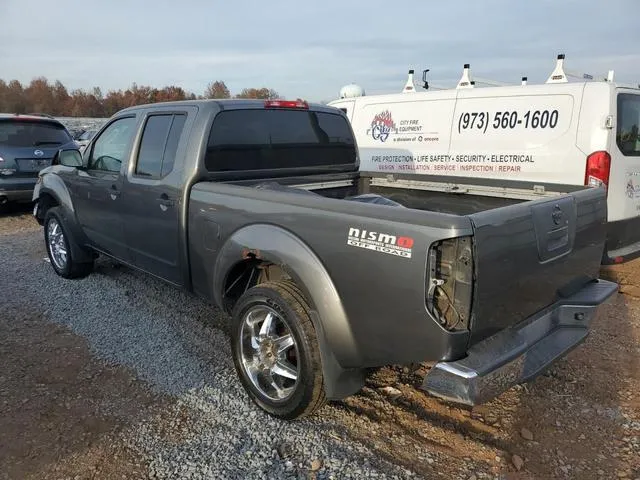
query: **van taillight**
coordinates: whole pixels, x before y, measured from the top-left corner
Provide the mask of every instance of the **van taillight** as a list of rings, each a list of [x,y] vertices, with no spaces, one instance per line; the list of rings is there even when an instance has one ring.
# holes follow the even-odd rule
[[[591,154],[587,157],[585,177],[585,185],[593,187],[598,187],[604,184],[605,188],[608,187],[610,173],[611,157],[609,153],[605,151],[598,151]]]

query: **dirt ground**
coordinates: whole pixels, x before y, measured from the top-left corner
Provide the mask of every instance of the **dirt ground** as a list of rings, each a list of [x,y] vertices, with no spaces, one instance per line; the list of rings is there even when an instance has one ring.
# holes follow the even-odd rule
[[[426,368],[386,368],[374,373],[361,393],[337,404],[345,416],[358,416],[366,421],[345,422],[346,436],[366,445],[394,463],[401,464],[428,479],[435,470],[461,475],[453,461],[448,465],[436,464],[431,457],[422,463],[415,451],[424,450],[485,465],[497,478],[524,479],[574,478],[579,479],[640,479],[640,261],[603,270],[603,276],[619,281],[622,290],[598,317],[586,342],[529,385],[515,387],[489,404],[468,410],[432,398],[418,389]],[[0,479],[114,479],[147,477],[147,466],[139,460],[119,434],[141,418],[154,416],[171,400],[154,394],[128,370],[93,359],[83,338],[47,321],[45,314],[34,311],[13,311],[2,308],[0,314]],[[0,235],[38,228],[24,211],[0,216]],[[465,472],[463,478],[481,478],[473,472]],[[399,391],[390,394],[383,389],[391,386]]]
[[[373,375],[363,393],[346,400],[344,408],[371,418],[375,435],[368,429],[353,432],[354,437],[377,448],[391,459],[427,476],[436,469],[442,471],[443,466],[416,462],[414,444],[455,457],[477,460],[491,467],[495,474],[513,480],[562,478],[589,479],[640,478],[640,308],[640,259],[621,266],[603,267],[601,276],[620,283],[620,293],[604,308],[594,322],[592,332],[584,343],[531,383],[513,388],[491,403],[470,409],[461,408],[426,395],[417,389],[427,371],[424,367],[411,372],[406,368],[385,368]],[[384,394],[383,389],[390,384],[403,393],[394,400]],[[455,466],[449,466],[452,475],[459,473]]]

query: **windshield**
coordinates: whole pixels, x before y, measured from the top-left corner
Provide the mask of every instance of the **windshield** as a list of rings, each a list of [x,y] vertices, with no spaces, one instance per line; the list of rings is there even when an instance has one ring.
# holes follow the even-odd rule
[[[618,116],[616,141],[621,152],[626,156],[640,156],[640,138],[639,134],[640,120],[640,95],[630,94],[618,94]]]
[[[331,166],[355,164],[357,156],[354,138],[347,121],[343,116],[337,114],[304,110],[243,109],[224,111],[217,115],[211,128],[205,160],[206,169],[213,172]]]
[[[71,138],[62,125],[45,122],[18,120],[0,120],[0,144],[8,146],[19,147],[53,146],[65,144],[71,141]]]

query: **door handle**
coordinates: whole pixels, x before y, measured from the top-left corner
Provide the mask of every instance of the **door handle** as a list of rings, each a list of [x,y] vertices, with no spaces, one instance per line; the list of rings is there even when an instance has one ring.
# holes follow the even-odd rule
[[[165,211],[170,207],[174,206],[174,200],[169,197],[166,193],[162,193],[158,199],[158,202],[162,211]]]
[[[116,185],[114,184],[112,184],[110,189],[108,189],[108,191],[112,200],[116,200],[120,195],[121,192],[118,190]]]

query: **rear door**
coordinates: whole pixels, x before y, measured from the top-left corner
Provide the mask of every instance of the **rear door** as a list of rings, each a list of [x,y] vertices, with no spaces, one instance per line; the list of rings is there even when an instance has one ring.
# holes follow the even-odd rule
[[[639,134],[640,124],[640,92],[636,91],[618,89],[615,100],[616,121],[615,138],[611,138],[611,166],[609,191],[610,213],[610,221],[630,220],[640,216],[640,138]],[[636,233],[637,240],[640,240],[640,233]]]
[[[180,237],[181,231],[180,220],[182,173],[177,167],[176,157],[182,155],[186,145],[186,136],[183,132],[189,131],[186,125],[189,113],[195,114],[195,107],[190,107],[175,111],[151,113],[146,116],[139,145],[134,152],[135,159],[128,170],[123,189],[127,202],[123,215],[126,240],[131,252],[133,265],[139,268],[175,284],[183,284],[180,261]]]
[[[598,277],[606,233],[606,193],[603,187],[586,189],[548,200],[530,201],[469,215],[474,227],[475,275],[477,280],[473,306],[472,339],[474,343],[526,318],[545,308],[563,296],[568,296],[589,281]]]

